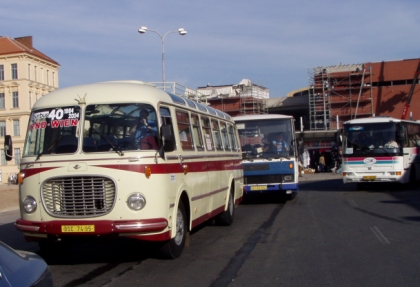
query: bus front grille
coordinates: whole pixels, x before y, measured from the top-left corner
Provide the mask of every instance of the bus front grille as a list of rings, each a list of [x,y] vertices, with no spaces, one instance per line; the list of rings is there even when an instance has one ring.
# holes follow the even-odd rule
[[[246,176],[244,182],[244,184],[267,184],[282,183],[282,175],[259,175],[257,176]]]
[[[46,210],[50,215],[58,217],[69,217],[76,218],[101,216],[110,212],[114,205],[116,193],[116,188],[115,184],[111,179],[103,177],[63,177],[61,178],[53,178],[46,181],[42,184],[41,191],[43,203]]]

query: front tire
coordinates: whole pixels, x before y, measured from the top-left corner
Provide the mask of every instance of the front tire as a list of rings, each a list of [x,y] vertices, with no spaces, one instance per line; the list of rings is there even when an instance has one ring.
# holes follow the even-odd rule
[[[176,217],[176,232],[175,237],[165,243],[161,248],[161,253],[165,258],[172,259],[178,258],[182,253],[185,246],[187,235],[187,226],[185,209],[182,201],[179,201]]]

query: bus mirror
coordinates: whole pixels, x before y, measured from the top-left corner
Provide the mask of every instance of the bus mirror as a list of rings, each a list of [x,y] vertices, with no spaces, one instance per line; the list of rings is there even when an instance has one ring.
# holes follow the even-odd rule
[[[302,155],[304,152],[304,143],[305,142],[302,141],[298,142],[298,151],[299,155]]]
[[[173,134],[172,127],[171,125],[162,125],[161,129],[161,133],[163,142],[163,149],[165,152],[169,152],[174,150],[175,148],[175,139]]]
[[[10,161],[12,159],[13,155],[13,153],[12,140],[10,135],[5,135],[4,140],[4,149],[5,157],[6,161]]]

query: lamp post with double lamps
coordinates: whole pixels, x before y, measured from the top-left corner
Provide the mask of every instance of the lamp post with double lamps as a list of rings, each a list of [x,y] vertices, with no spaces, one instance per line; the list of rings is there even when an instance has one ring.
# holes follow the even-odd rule
[[[177,32],[182,36],[187,34],[187,32],[185,29],[181,28],[177,29],[179,30],[174,30],[166,32],[163,36],[161,34],[154,30],[149,29],[146,27],[143,26],[137,31],[141,34],[143,34],[147,32],[148,31],[156,33],[161,39],[162,45],[162,80],[164,84],[166,80],[165,77],[165,73],[164,54],[164,44],[165,38],[168,34]]]

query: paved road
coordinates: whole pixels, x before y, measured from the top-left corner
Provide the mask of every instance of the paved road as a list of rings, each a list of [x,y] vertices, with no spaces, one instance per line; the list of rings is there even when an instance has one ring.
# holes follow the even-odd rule
[[[105,243],[77,244],[65,259],[49,263],[57,286],[167,286],[171,285],[188,286],[418,286],[420,261],[418,257],[420,249],[420,194],[417,187],[401,189],[390,185],[383,185],[375,189],[357,191],[355,185],[343,186],[340,176],[329,177],[322,180],[318,177],[304,177],[301,181],[300,194],[292,201],[284,202],[261,198],[253,198],[250,202],[240,205],[235,211],[235,223],[230,227],[223,227],[207,224],[196,230],[191,236],[190,245],[178,260],[162,260],[140,243],[132,241]],[[3,225],[0,229],[0,239],[4,236]]]

